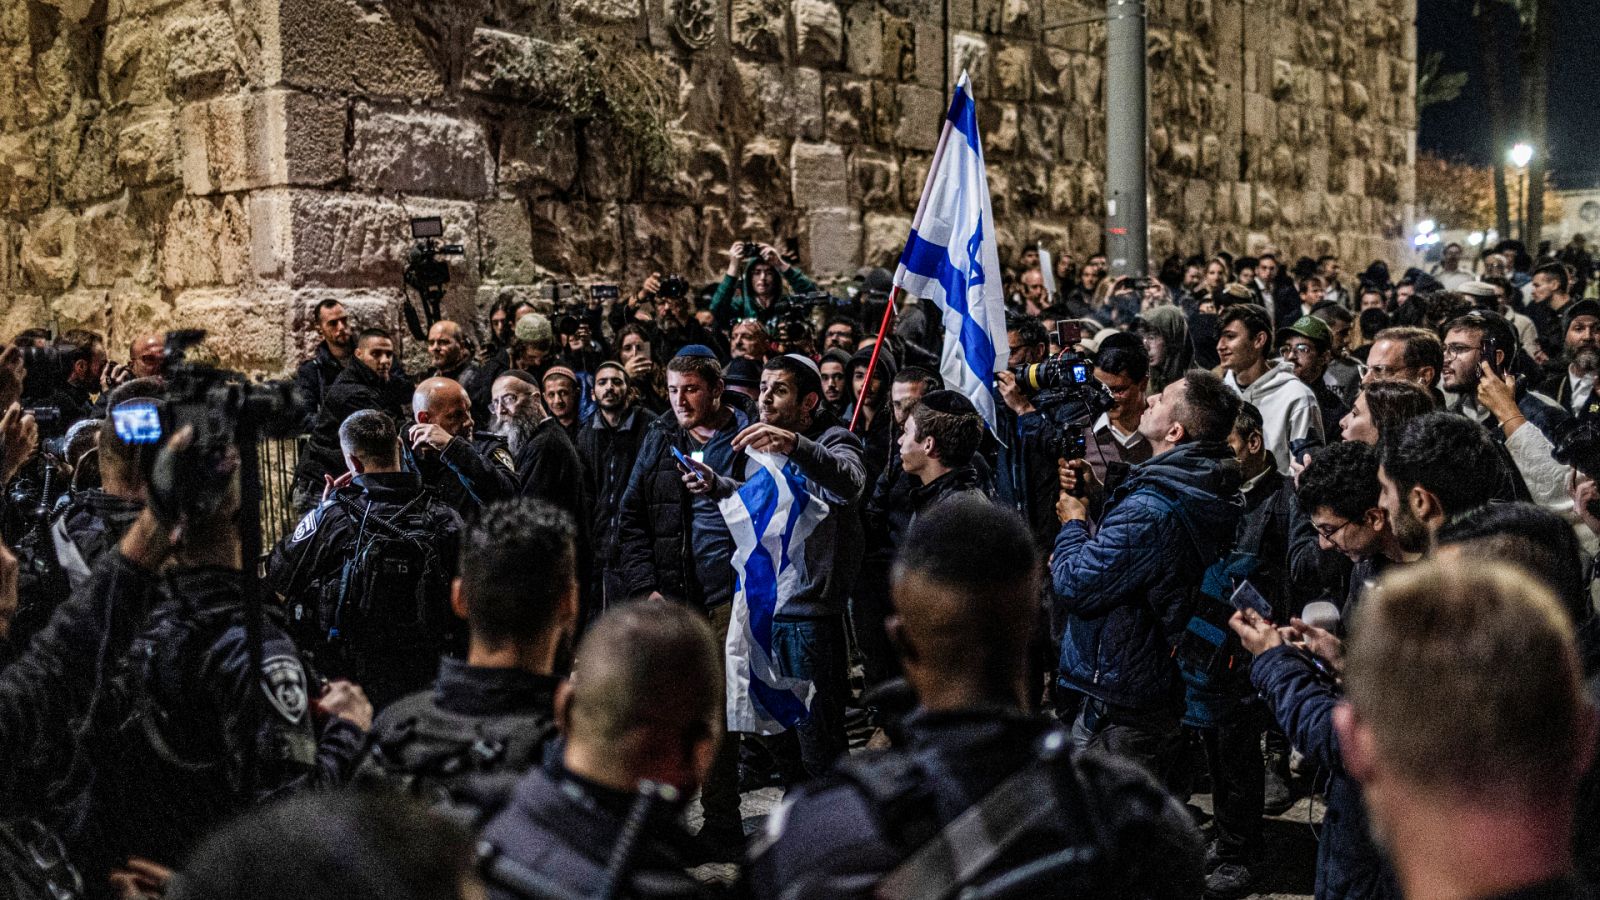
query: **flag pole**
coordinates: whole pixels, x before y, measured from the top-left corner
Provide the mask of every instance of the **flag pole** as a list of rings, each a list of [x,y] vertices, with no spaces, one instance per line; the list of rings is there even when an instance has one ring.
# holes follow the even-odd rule
[[[874,344],[863,386],[864,392],[870,390],[871,379],[874,374],[880,351],[888,330],[891,316],[895,309],[895,299],[901,288],[897,285],[891,290],[882,322]],[[850,431],[854,432],[863,404],[863,398],[858,396],[849,427]]]

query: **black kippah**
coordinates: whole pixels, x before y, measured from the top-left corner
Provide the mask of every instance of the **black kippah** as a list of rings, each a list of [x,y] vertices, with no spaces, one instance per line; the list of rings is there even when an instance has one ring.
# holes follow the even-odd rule
[[[978,411],[972,402],[965,396],[957,391],[949,390],[937,390],[928,393],[921,399],[920,403],[936,412],[948,414],[965,415],[978,415]]]

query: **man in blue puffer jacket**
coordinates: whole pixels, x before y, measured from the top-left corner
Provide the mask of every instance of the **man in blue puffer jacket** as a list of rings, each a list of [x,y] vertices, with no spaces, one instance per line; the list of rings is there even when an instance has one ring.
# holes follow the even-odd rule
[[[1079,746],[1098,746],[1137,760],[1159,776],[1179,733],[1184,694],[1172,652],[1194,609],[1193,599],[1206,569],[1229,551],[1243,508],[1239,468],[1226,441],[1241,405],[1237,396],[1212,374],[1193,370],[1149,399],[1139,432],[1152,443],[1153,458],[1133,468],[1126,480],[1108,495],[1098,527],[1091,536],[1087,503],[1074,494],[1089,469],[1082,459],[1064,465],[1058,512],[1063,524],[1050,563],[1054,586],[1067,617],[1060,658],[1060,686],[1085,696],[1072,730]]]

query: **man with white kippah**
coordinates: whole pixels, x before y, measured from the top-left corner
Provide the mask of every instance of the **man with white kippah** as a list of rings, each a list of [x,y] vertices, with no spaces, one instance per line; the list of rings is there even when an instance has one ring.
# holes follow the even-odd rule
[[[863,444],[822,403],[820,369],[810,357],[790,353],[769,360],[762,370],[759,400],[760,421],[745,428],[733,440],[734,449],[786,456],[797,466],[809,492],[827,502],[829,511],[804,541],[803,564],[795,568],[799,577],[792,587],[780,586],[778,609],[773,621],[772,652],[783,675],[811,681],[816,689],[809,718],[795,727],[806,776],[814,778],[824,774],[847,749],[843,707],[848,696],[845,603],[860,566],[863,541],[861,519],[857,507],[867,486]],[[706,481],[685,477],[690,492],[723,497],[733,493],[738,483],[696,463]]]

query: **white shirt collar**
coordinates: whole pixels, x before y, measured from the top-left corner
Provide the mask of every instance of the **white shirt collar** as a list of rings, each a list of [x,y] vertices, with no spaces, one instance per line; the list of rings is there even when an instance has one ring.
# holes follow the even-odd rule
[[[1130,448],[1138,444],[1142,437],[1137,430],[1130,434],[1124,434],[1109,417],[1109,412],[1101,414],[1094,424],[1093,429],[1096,433],[1107,429],[1112,436],[1114,441],[1124,448]]]

